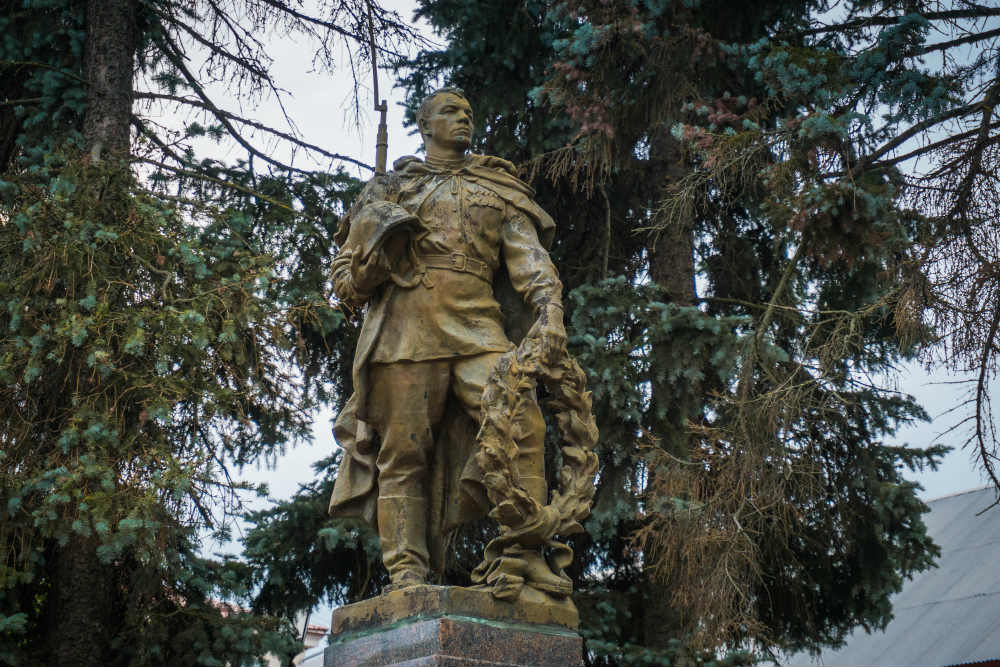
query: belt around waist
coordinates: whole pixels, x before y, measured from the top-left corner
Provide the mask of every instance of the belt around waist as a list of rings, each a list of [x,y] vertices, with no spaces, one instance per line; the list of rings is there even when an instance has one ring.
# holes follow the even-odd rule
[[[420,260],[426,268],[444,269],[453,271],[469,273],[487,282],[492,282],[492,272],[486,263],[466,256],[460,253],[445,254],[433,254],[421,256]]]

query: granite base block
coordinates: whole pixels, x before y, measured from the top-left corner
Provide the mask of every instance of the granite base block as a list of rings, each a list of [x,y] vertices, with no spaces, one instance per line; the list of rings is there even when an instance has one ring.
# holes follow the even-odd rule
[[[339,608],[333,612],[331,623],[331,635],[335,637],[346,633],[382,628],[408,619],[447,616],[469,617],[488,620],[544,626],[554,626],[576,630],[579,622],[578,612],[571,598],[557,600],[526,587],[515,601],[497,600],[488,589],[447,586],[422,585],[407,588]]]
[[[332,622],[333,632],[324,656],[324,667],[582,667],[582,640],[575,630],[576,616],[564,613],[546,614],[539,608],[516,609],[523,614],[515,614],[512,603],[493,602],[489,593],[468,589],[426,586],[396,592],[336,610]],[[524,620],[524,616],[547,619],[548,623]]]

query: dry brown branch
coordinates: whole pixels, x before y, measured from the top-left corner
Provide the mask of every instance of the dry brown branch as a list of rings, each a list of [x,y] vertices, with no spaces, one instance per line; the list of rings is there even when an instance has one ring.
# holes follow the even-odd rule
[[[580,138],[572,144],[540,155],[521,165],[519,170],[528,182],[532,182],[542,174],[553,183],[565,178],[573,188],[586,194],[588,198],[592,196],[596,187],[606,182],[612,165],[611,142],[602,135],[594,134]]]

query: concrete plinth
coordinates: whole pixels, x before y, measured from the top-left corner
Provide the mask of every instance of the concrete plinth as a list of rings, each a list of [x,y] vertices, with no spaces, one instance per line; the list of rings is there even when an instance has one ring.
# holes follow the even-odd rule
[[[325,651],[324,667],[577,667],[582,665],[582,640],[575,630],[578,621],[575,607],[569,599],[556,603],[540,594],[536,600],[525,594],[516,603],[495,600],[488,591],[454,587],[420,586],[398,591],[336,610],[332,617],[330,646]]]

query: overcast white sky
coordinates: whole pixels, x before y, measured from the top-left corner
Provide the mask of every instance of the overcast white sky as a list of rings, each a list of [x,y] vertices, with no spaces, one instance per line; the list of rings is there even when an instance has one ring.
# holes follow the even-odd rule
[[[379,114],[372,109],[370,71],[361,76],[363,109],[367,116],[359,129],[355,124],[353,114],[353,80],[346,68],[348,59],[343,58],[344,70],[333,77],[312,71],[311,52],[301,45],[280,39],[272,39],[275,79],[291,94],[285,105],[305,140],[332,152],[348,156],[372,165],[375,161],[375,139]],[[288,499],[300,485],[313,479],[310,464],[329,455],[335,445],[331,431],[331,414],[326,412],[316,417],[313,442],[293,449],[272,470],[247,468],[243,472],[243,479],[267,482],[274,499]],[[391,72],[380,71],[379,76],[380,95],[388,100],[387,122],[389,135],[388,164],[399,157],[417,153],[421,146],[420,138],[403,127],[402,90],[393,88],[394,78]],[[381,4],[398,11],[404,20],[410,21],[416,4],[413,0],[393,0]],[[346,171],[366,181],[372,173],[350,164],[344,164]],[[281,115],[273,104],[257,113],[257,117],[279,119]],[[241,155],[235,148],[231,158]]]

